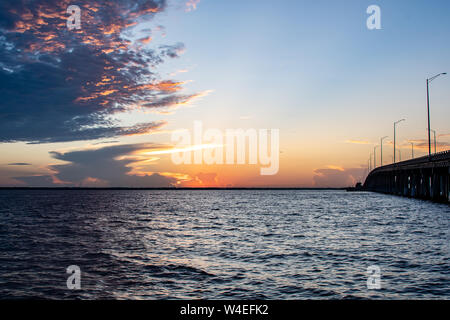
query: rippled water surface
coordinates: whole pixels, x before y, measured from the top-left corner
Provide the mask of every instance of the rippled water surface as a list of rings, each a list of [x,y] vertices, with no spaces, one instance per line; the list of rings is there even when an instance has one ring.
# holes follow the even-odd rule
[[[446,205],[371,193],[349,193],[336,191],[262,190],[53,190],[0,190],[0,298],[7,298],[158,299],[202,298],[207,299],[277,299],[403,298],[450,298],[449,230],[450,224],[450,206]],[[77,264],[81,269],[81,290],[71,291],[66,288],[66,267]],[[381,268],[381,290],[367,290],[367,268],[372,264]]]

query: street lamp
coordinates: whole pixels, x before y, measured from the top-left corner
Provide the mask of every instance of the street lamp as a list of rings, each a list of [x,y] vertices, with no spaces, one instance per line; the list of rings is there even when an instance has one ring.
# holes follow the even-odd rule
[[[412,150],[411,148],[412,154],[411,159],[414,159],[414,142],[410,142],[411,144]]]
[[[394,123],[394,164],[396,161],[396,133],[396,125],[401,122],[404,121],[406,121],[406,119],[403,119],[399,120],[395,122]]]
[[[383,140],[389,137],[387,136],[383,136],[385,137],[382,137],[380,141],[381,143],[380,142],[381,150],[381,166],[383,166]]]
[[[429,151],[429,158],[431,155],[431,145],[430,128],[431,128],[430,123],[430,117],[429,98],[429,83],[431,82],[438,77],[442,75],[446,75],[448,73],[441,73],[439,74],[434,76],[426,80],[427,86],[427,104],[428,122],[428,133]]]
[[[436,153],[436,131],[432,129],[429,129],[433,132],[434,136],[434,153]]]
[[[427,129],[425,130],[433,132],[434,136],[434,153],[436,153],[436,131],[432,129]]]
[[[375,146],[374,149],[374,154],[373,152],[374,156],[374,168],[376,168],[376,148],[379,146]]]

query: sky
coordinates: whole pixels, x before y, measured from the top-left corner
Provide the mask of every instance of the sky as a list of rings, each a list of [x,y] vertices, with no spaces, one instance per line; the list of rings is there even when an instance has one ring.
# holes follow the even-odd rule
[[[393,122],[406,119],[397,125],[397,161],[425,155],[428,151],[426,95],[426,79],[442,72],[450,72],[450,3],[445,0],[424,1],[414,0],[385,1],[373,0],[318,1],[290,0],[269,1],[263,0],[149,0],[126,1],[48,0],[43,1],[8,0],[0,2],[0,186],[151,187],[347,187],[365,179],[376,146],[376,163],[381,164],[380,137],[388,136],[383,142],[383,165],[393,162]],[[223,133],[230,129],[279,130],[279,149],[271,148],[279,159],[278,171],[270,175],[261,175],[261,165],[252,163],[176,164],[171,156],[181,150],[218,150],[224,146],[195,141],[180,145],[172,138],[175,132],[189,132],[193,135],[195,124],[201,122],[205,132],[209,129]],[[450,76],[444,75],[430,83],[431,128],[436,131],[436,151],[450,150]],[[365,11],[371,4],[380,7],[381,28],[370,30],[365,22],[371,15]],[[80,7],[80,29],[68,29],[67,20],[72,14],[66,12],[69,4]]]

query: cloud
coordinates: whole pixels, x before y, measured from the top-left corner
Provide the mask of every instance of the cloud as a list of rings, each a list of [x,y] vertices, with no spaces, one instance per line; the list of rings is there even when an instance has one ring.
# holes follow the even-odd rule
[[[197,9],[197,6],[200,2],[200,0],[188,0],[186,3],[186,12],[188,12],[193,11]]]
[[[35,134],[33,138],[29,143],[36,144],[34,143],[57,142],[65,142],[77,140],[87,140],[101,138],[110,138],[118,136],[129,136],[150,133],[157,130],[167,123],[164,121],[157,122],[143,123],[127,127],[116,126],[110,127],[106,127],[88,128],[80,130],[74,129],[70,131],[63,132],[63,130],[60,131],[58,136],[48,137],[45,128]]]
[[[145,45],[146,44],[150,43],[152,41],[152,37],[151,36],[147,36],[147,37],[142,38],[138,40],[140,42]]]
[[[177,70],[173,72],[172,72],[168,75],[173,76],[174,76],[181,73],[186,73],[190,71],[187,69],[180,69],[178,70]]]
[[[222,185],[222,183],[219,179],[218,174],[214,172],[208,173],[203,173],[201,172],[193,176],[185,175],[183,176],[179,176],[178,182],[178,186],[182,187],[197,188],[214,187],[218,187]]]
[[[345,169],[339,166],[332,165],[328,165],[327,168],[328,169],[332,169],[340,171],[345,171]]]
[[[161,48],[161,53],[163,56],[167,56],[171,58],[176,58],[178,57],[185,52],[185,47],[183,43],[178,43],[174,45],[164,45],[159,47],[160,50]]]
[[[109,144],[113,143],[117,143],[120,141],[116,140],[110,140],[108,141],[104,141],[93,143],[93,145]]]
[[[142,152],[152,150],[166,149],[172,147],[156,144],[129,144],[127,145],[120,145],[108,146],[96,149],[90,149],[61,152],[54,151],[50,153],[53,158],[59,160],[67,162],[66,164],[50,165],[49,169],[53,171],[53,175],[14,177],[14,179],[24,182],[29,186],[71,186],[84,187],[88,186],[115,187],[169,187],[175,185],[177,181],[176,178],[158,173],[136,173],[133,166],[148,159]]]
[[[404,145],[405,149],[406,148],[412,147],[410,143],[413,143],[415,148],[426,150],[428,150],[428,140],[426,139],[419,139],[415,140],[409,140],[409,144]],[[441,141],[436,141],[436,147],[437,151],[443,151],[447,149],[450,147],[450,143]],[[431,146],[433,152],[434,150],[434,141],[433,136],[431,140]]]
[[[32,176],[18,177],[14,177],[14,179],[24,183],[26,186],[35,187],[51,187],[58,186],[54,181],[53,177],[48,175],[44,175],[42,176]]]
[[[346,168],[346,169],[335,166],[329,166],[328,168],[318,169],[314,170],[314,175],[313,179],[315,187],[326,187],[339,188],[343,187],[354,186],[358,182],[364,182],[361,181],[366,169],[364,168]]]
[[[0,2],[0,117],[0,142],[11,142],[22,141],[34,143],[45,143],[108,138],[134,134],[146,134],[160,128],[165,123],[161,121],[143,123],[125,127],[121,125],[116,116],[138,106],[147,105],[151,108],[168,108],[176,101],[184,101],[195,94],[178,96],[182,83],[162,79],[154,69],[167,59],[179,57],[185,50],[184,43],[162,45],[156,48],[141,45],[150,42],[150,37],[133,40],[133,27],[141,22],[150,20],[166,8],[166,0],[104,1],[94,1],[81,0],[76,3],[81,9],[81,30],[68,30],[66,24],[68,16],[66,9],[72,3],[68,0],[54,0],[32,1],[18,0]]]
[[[358,140],[347,140],[344,142],[352,144],[374,144],[370,142],[369,141],[359,140]]]
[[[12,166],[29,166],[33,164],[28,163],[18,162],[16,163],[10,163],[7,165]]]
[[[157,109],[159,113],[168,112],[170,109],[191,103],[193,100],[207,95],[211,91],[204,91],[204,92],[188,95],[172,95],[161,97],[151,102],[144,104],[142,107],[152,109]]]
[[[217,185],[218,181],[218,178],[216,173],[200,173],[196,175],[195,178],[200,184],[207,186],[213,186]]]

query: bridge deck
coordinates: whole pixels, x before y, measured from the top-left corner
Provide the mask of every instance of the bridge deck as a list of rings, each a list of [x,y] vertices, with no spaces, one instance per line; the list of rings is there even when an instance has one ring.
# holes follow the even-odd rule
[[[449,178],[450,174],[450,150],[431,155],[400,162],[376,168],[368,175],[363,187],[367,190],[392,194],[433,200],[448,203],[450,196]]]

